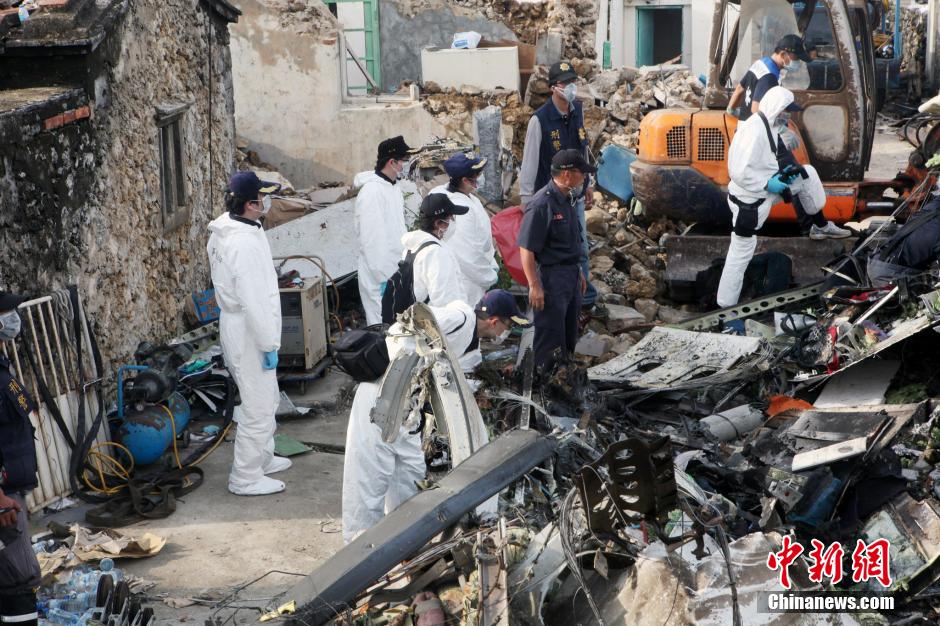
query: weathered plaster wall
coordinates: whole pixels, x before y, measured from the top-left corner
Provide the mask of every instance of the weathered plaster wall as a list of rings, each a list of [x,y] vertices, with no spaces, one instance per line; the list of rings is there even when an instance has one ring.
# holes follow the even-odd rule
[[[376,145],[386,137],[402,134],[411,145],[418,145],[443,134],[443,128],[419,103],[399,104],[351,104],[343,100],[339,41],[334,24],[324,24],[330,18],[321,16],[321,23],[302,28],[283,25],[284,9],[274,0],[245,0],[239,4],[244,16],[232,29],[232,54],[234,71],[236,124],[239,134],[268,162],[276,166],[295,186],[302,187],[325,181],[350,181],[356,173],[374,167]]]
[[[403,81],[421,82],[421,49],[431,46],[449,48],[453,40],[453,35],[458,32],[475,31],[489,39],[518,39],[513,31],[503,23],[486,19],[482,14],[455,6],[444,6],[434,9],[427,8],[412,14],[400,12],[398,4],[395,0],[380,2],[379,22],[380,26],[382,79],[386,90],[394,92]]]
[[[140,340],[162,341],[182,331],[182,302],[189,292],[208,286],[208,270],[204,251],[207,222],[222,210],[222,190],[233,162],[234,142],[233,104],[227,25],[191,0],[136,0],[107,41],[92,56],[87,74],[74,76],[91,101],[94,118],[54,130],[22,134],[17,140],[0,145],[0,246],[8,252],[0,260],[0,285],[37,295],[76,282],[96,327],[104,357],[116,363],[128,358]],[[192,216],[177,230],[164,233],[160,206],[159,147],[154,115],[157,104],[184,101],[193,103],[183,117],[186,191]],[[24,63],[0,56],[0,64]]]

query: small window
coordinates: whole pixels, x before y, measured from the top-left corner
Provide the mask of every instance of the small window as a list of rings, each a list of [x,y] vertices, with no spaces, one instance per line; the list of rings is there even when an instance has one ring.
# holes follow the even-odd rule
[[[190,211],[185,189],[185,152],[183,142],[184,122],[188,104],[158,107],[156,118],[159,135],[158,140],[159,144],[162,220],[165,233],[175,229],[187,221]]]

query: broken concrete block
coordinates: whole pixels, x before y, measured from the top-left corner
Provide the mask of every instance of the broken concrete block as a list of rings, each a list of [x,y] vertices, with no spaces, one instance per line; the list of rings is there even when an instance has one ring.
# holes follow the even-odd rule
[[[610,345],[610,351],[619,355],[625,353],[636,344],[636,340],[628,334],[623,334],[618,337],[616,342]]]
[[[632,280],[628,281],[626,288],[626,296],[633,298],[654,298],[657,294],[658,290],[658,286],[656,278],[649,270],[639,263],[634,263],[630,269],[630,276]]]
[[[611,270],[614,265],[614,261],[609,256],[599,255],[595,255],[590,258],[589,265],[591,271],[597,273],[598,275],[602,275]]]
[[[657,314],[659,319],[666,324],[675,324],[680,323],[692,317],[692,315],[682,310],[666,306],[660,306]]]
[[[615,293],[608,293],[601,298],[601,302],[605,304],[610,304],[624,306],[628,304],[627,300],[623,295]],[[599,283],[595,283],[595,287],[603,283]]]
[[[606,101],[610,100],[613,95],[624,81],[624,73],[622,69],[613,69],[600,72],[594,75],[589,84],[597,98]]]
[[[650,322],[654,321],[659,310],[659,305],[655,300],[647,298],[639,298],[634,301],[633,305],[636,310],[643,314],[647,321]]]
[[[611,239],[612,243],[618,247],[633,243],[637,238],[635,235],[623,228],[619,228],[613,235]]]
[[[607,212],[601,209],[593,208],[585,212],[587,228],[588,232],[594,234],[601,236],[606,236],[608,230],[608,226],[607,222],[608,216]]]
[[[648,322],[642,313],[631,307],[610,304],[605,306],[608,311],[607,328],[610,333],[615,334],[634,329]]]
[[[601,357],[607,350],[612,338],[606,335],[584,335],[577,343],[575,349],[576,354],[594,357]]]

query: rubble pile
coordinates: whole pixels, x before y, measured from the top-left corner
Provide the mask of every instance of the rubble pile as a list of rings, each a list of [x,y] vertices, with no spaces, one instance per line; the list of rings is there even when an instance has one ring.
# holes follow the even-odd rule
[[[327,38],[338,36],[342,28],[324,2],[308,2],[304,0],[262,0],[263,3],[275,11],[281,28],[299,34],[310,34]]]
[[[854,624],[935,623],[940,616],[933,600],[940,588],[935,531],[940,522],[940,405],[930,397],[940,392],[934,373],[940,365],[940,285],[935,276],[921,275],[898,287],[836,286],[820,294],[798,298],[743,319],[701,317],[673,327],[656,327],[609,362],[585,369],[573,363],[550,372],[531,372],[524,334],[518,345],[483,346],[485,361],[475,396],[491,443],[469,457],[463,471],[448,473],[448,449],[464,446],[454,432],[432,435],[439,487],[422,492],[337,555],[383,554],[401,547],[388,533],[410,534],[406,520],[424,528],[427,543],[395,554],[396,566],[375,566],[353,589],[342,587],[342,601],[319,584],[328,579],[341,588],[341,563],[326,562],[313,576],[322,595],[296,604],[304,620],[318,612],[328,619],[353,606],[357,624],[385,623],[415,597],[440,597],[446,623],[487,623],[484,616],[506,611],[512,624],[627,623],[634,624]],[[890,597],[893,605],[852,616],[807,612],[792,622],[759,610],[758,594],[785,590]],[[654,289],[621,260],[595,251],[591,271],[606,274],[617,271],[632,290],[635,314],[618,316],[620,334],[658,315]],[[619,222],[601,198],[588,217],[592,234],[607,236],[630,227]],[[474,410],[451,402],[446,424],[458,424]],[[846,575],[820,567],[824,547]],[[433,398],[435,386],[417,376],[411,381]],[[643,236],[652,237],[673,225],[656,221]]]
[[[908,76],[908,96],[913,101],[918,101],[923,96],[926,68],[926,59],[927,8],[923,7],[906,8],[902,12],[901,29],[903,46],[900,71]]]
[[[534,45],[540,32],[544,32],[546,17],[549,13],[549,1],[491,0],[394,0],[398,13],[404,17],[413,17],[424,11],[441,9],[445,8],[456,13],[474,17],[483,17],[488,20],[502,23],[509,27],[520,41]]]
[[[598,4],[596,0],[567,0],[563,2],[551,2],[546,21],[545,27],[560,33],[564,43],[564,56],[570,60],[580,75],[587,76],[583,71],[582,65],[587,62],[591,62],[596,55],[595,48],[595,26],[598,14]]]
[[[533,111],[530,107],[524,104],[516,91],[505,90],[484,92],[475,87],[465,87],[458,91],[450,89],[443,91],[433,81],[424,84],[424,90],[428,95],[423,100],[424,107],[431,113],[455,136],[469,139],[471,143],[474,136],[473,123],[473,113],[492,105],[502,107],[502,123],[511,129],[512,135],[510,141],[514,158],[517,162],[521,162],[525,136],[525,130]]]

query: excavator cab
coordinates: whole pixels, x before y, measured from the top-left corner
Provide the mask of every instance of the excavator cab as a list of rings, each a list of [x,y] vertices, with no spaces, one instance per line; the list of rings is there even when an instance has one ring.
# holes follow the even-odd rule
[[[861,0],[828,0],[804,2],[785,0],[719,0],[715,5],[710,48],[710,70],[702,109],[662,109],[649,112],[641,122],[638,157],[631,167],[634,192],[648,213],[701,224],[730,225],[730,212],[726,203],[727,154],[738,120],[724,112],[732,90],[750,66],[759,58],[773,54],[776,42],[788,34],[800,34],[811,53],[811,61],[781,74],[781,85],[791,90],[804,110],[792,116],[791,127],[801,140],[795,152],[798,162],[814,164],[827,188],[827,202],[823,213],[835,223],[853,219],[859,199],[859,184],[869,163],[874,133],[875,111],[874,56],[868,7]],[[795,212],[790,204],[776,204],[769,219],[773,221],[796,221]]]

